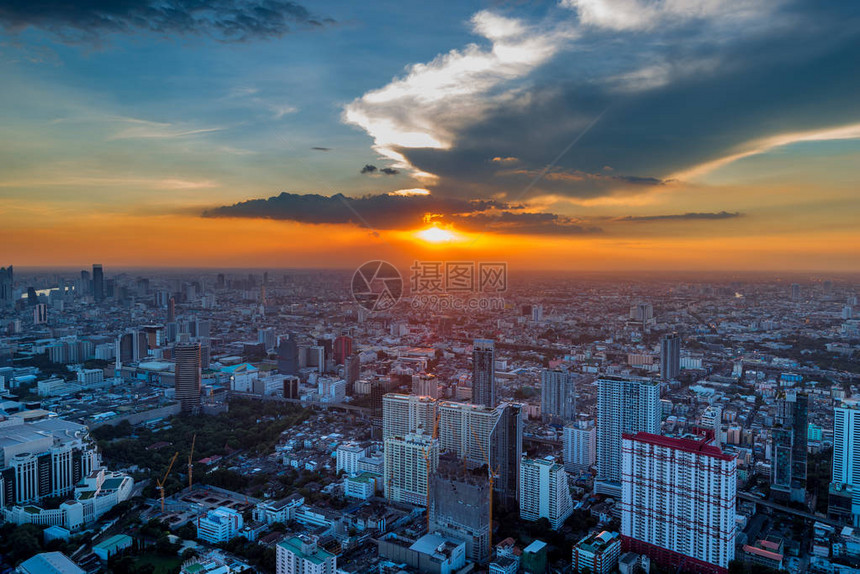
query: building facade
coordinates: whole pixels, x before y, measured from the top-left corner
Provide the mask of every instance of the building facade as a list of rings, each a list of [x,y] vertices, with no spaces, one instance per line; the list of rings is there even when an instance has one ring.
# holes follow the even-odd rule
[[[706,574],[727,574],[729,562],[734,559],[737,529],[735,520],[737,467],[735,455],[726,454],[709,439],[666,437],[645,432],[623,435],[622,538],[624,549],[646,555],[664,567]]]
[[[520,516],[523,520],[534,521],[545,517],[556,531],[573,512],[573,503],[568,486],[567,475],[562,465],[557,463],[552,456],[540,459],[523,458],[521,465],[520,486]]]
[[[472,384],[473,390],[472,403],[492,407],[496,407],[495,370],[495,364],[494,341],[490,339],[476,339],[473,344],[473,375]]]

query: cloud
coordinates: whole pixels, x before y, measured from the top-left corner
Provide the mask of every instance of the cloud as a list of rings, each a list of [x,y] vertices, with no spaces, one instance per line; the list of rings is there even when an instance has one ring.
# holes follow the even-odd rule
[[[675,221],[698,220],[721,220],[738,218],[744,215],[739,212],[733,212],[721,211],[719,212],[690,212],[682,214],[671,214],[644,216],[629,216],[616,219],[616,221],[642,223],[656,221]]]
[[[0,6],[0,26],[10,32],[18,32],[30,27],[45,30],[68,42],[96,40],[109,33],[148,32],[168,36],[201,35],[228,42],[281,37],[296,28],[310,28],[332,23],[330,18],[320,19],[315,17],[302,5],[285,0],[116,0],[5,0]]]
[[[325,152],[330,151],[333,149],[329,147],[315,146],[309,148],[316,151],[321,151]]]
[[[576,11],[583,25],[619,31],[649,31],[659,27],[673,27],[693,21],[715,21],[729,23],[736,23],[759,17],[767,13],[776,2],[768,0],[579,0],[562,0],[561,5]]]
[[[375,174],[392,175],[396,175],[400,173],[399,170],[390,167],[378,168],[374,165],[370,164],[366,164],[360,171],[361,174],[367,174],[371,175]]]
[[[812,142],[841,140],[860,139],[860,123],[834,127],[779,134],[755,140],[741,144],[731,153],[688,168],[673,175],[672,177],[681,180],[694,179],[734,162],[749,157],[765,153],[779,147],[805,142]]]
[[[129,125],[107,138],[111,140],[124,139],[164,139],[185,137],[220,131],[224,128],[219,127],[213,128],[193,128],[185,126],[177,126],[171,123],[155,122],[133,118],[115,118],[113,119]]]
[[[343,120],[366,131],[374,139],[374,149],[383,156],[396,162],[395,167],[411,170],[415,176],[432,180],[433,174],[414,169],[403,154],[405,148],[450,149],[463,126],[479,122],[494,105],[514,100],[517,94],[509,85],[511,81],[523,79],[565,47],[574,34],[569,26],[558,25],[551,27],[529,25],[519,19],[507,18],[488,11],[480,11],[471,20],[473,32],[491,42],[489,48],[471,44],[462,49],[441,54],[429,63],[409,65],[405,75],[378,89],[367,93],[344,107]]]
[[[601,230],[565,216],[549,213],[526,213],[522,205],[490,200],[469,200],[433,197],[424,189],[411,189],[385,194],[350,197],[339,194],[332,196],[284,193],[265,199],[255,199],[209,210],[203,213],[203,217],[261,218],[315,224],[351,224],[377,229],[405,230],[418,228],[429,223],[452,224],[465,231],[485,231],[510,234],[574,234],[597,233]]]

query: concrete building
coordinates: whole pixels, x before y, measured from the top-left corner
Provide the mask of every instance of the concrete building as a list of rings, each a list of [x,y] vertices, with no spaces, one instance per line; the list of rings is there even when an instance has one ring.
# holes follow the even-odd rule
[[[624,549],[646,555],[663,567],[673,569],[680,567],[705,574],[726,574],[729,562],[734,559],[737,528],[735,519],[737,467],[735,455],[726,454],[709,439],[696,438],[672,438],[644,432],[625,434],[623,440],[622,538]]]
[[[302,535],[289,538],[277,544],[276,549],[276,574],[333,574],[337,571],[336,556],[319,547],[316,539],[310,536]]]
[[[287,497],[276,501],[271,500],[258,503],[255,507],[253,513],[253,520],[267,524],[279,523],[286,524],[294,520],[296,516],[296,511],[305,503],[304,499],[301,495],[294,493]]]
[[[200,400],[202,375],[201,362],[201,347],[199,343],[180,343],[174,348],[175,362],[175,395],[181,406],[182,412],[193,412],[200,408]]]
[[[340,444],[337,448],[336,453],[336,472],[342,471],[348,475],[353,475],[359,473],[359,465],[358,461],[369,453],[369,449],[365,446],[361,446],[357,443],[349,442]]]
[[[420,574],[454,574],[462,569],[466,564],[466,545],[463,541],[436,534],[428,534],[421,537],[416,540],[392,533],[385,536],[377,541],[379,556],[396,564],[405,564]]]
[[[581,473],[596,463],[597,433],[593,421],[578,421],[563,427],[563,458],[565,470],[571,473]]]
[[[457,463],[441,465],[435,474],[431,476],[430,513],[430,532],[440,533],[447,537],[462,540],[466,543],[466,553],[469,560],[481,564],[486,563],[490,556],[490,536],[489,509],[490,487],[486,475],[463,472]]]
[[[534,521],[545,517],[556,531],[573,512],[573,503],[567,481],[567,475],[562,465],[557,463],[552,456],[540,459],[523,458],[520,468],[521,472],[520,479],[521,490],[520,497],[520,516],[523,520]]]
[[[436,401],[428,397],[390,393],[382,396],[382,438],[401,437],[420,431],[430,435],[433,431],[436,417]]]
[[[681,337],[676,333],[672,333],[664,336],[661,341],[660,368],[660,375],[663,380],[676,380],[680,373],[680,365]]]
[[[779,395],[777,401],[777,414],[776,423],[771,432],[772,441],[771,492],[777,499],[806,503],[806,494],[808,427],[808,397],[805,393],[787,392]]]
[[[427,435],[415,433],[401,437],[387,437],[384,442],[384,492],[387,499],[397,502],[402,502],[426,507],[429,489],[429,476],[436,471],[439,454],[439,442]]]
[[[575,375],[565,370],[557,369],[552,370],[544,369],[541,373],[541,416],[546,421],[560,421],[564,423],[572,421],[576,415],[576,402]]]
[[[848,521],[855,527],[860,527],[860,397],[855,396],[840,402],[834,409],[834,444],[830,493],[829,515]]]
[[[85,574],[86,571],[79,567],[69,558],[61,552],[45,552],[36,555],[18,565],[17,571],[21,574]]]
[[[476,339],[473,344],[473,373],[472,386],[473,390],[472,403],[494,408],[497,403],[495,384],[495,364],[494,341],[490,339]]]
[[[592,574],[608,574],[614,571],[618,563],[622,545],[620,535],[616,532],[601,531],[592,533],[578,542],[572,549],[572,570],[575,574],[579,574],[587,570]]]
[[[606,494],[618,498],[621,493],[621,471],[622,459],[621,452],[622,434],[626,433],[647,432],[660,434],[661,411],[659,385],[646,379],[610,376],[598,378],[597,462],[597,476],[595,482],[595,493]]]
[[[244,521],[241,513],[231,508],[223,507],[208,511],[205,515],[198,516],[197,523],[197,538],[204,541],[212,544],[216,544],[226,542],[237,536],[244,526]]]

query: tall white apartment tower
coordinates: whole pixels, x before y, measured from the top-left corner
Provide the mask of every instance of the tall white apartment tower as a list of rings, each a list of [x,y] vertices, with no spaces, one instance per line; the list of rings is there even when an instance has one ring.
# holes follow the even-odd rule
[[[572,473],[584,472],[596,462],[597,431],[593,421],[578,421],[563,427],[563,456],[565,471]]]
[[[523,458],[520,467],[520,517],[524,520],[535,521],[541,518],[546,518],[554,530],[559,529],[564,522],[573,512],[573,504],[568,485],[567,476],[563,466],[557,463],[553,457],[537,459]]]
[[[843,400],[834,410],[834,445],[832,467],[832,479],[830,487],[830,500],[829,515],[851,521],[855,527],[860,527],[860,396]]]
[[[437,404],[435,400],[429,397],[390,393],[383,396],[382,400],[383,414],[383,429],[382,438],[397,437],[402,437],[420,430],[428,435],[432,433],[434,428]]]
[[[656,434],[660,433],[661,412],[659,384],[646,379],[606,376],[598,379],[597,461],[597,475],[594,489],[596,494],[606,494],[617,498],[621,495],[622,435],[628,433],[646,432]]]
[[[646,555],[666,569],[674,571],[679,568],[703,574],[726,574],[729,563],[735,557],[736,527],[736,458],[713,445],[711,439],[666,437],[644,432],[624,434],[622,452],[623,463],[622,510],[621,534],[624,550]]]
[[[436,471],[439,455],[439,445],[437,440],[423,434],[409,434],[404,437],[387,437],[384,441],[384,493],[386,498],[395,502],[403,502],[426,507],[429,488],[429,476]]]

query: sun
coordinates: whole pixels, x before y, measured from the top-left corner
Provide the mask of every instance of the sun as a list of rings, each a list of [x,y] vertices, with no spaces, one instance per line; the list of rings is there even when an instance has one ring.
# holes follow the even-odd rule
[[[446,243],[455,241],[459,238],[457,234],[450,230],[441,228],[436,226],[433,226],[416,233],[417,237],[429,243]]]

